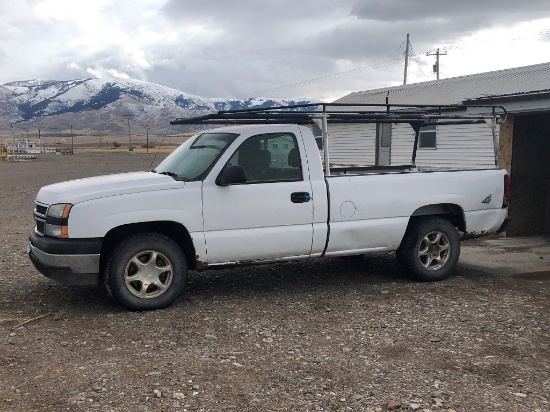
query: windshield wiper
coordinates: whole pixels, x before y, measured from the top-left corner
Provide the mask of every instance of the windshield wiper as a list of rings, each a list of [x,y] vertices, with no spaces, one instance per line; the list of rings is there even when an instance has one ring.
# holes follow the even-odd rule
[[[184,181],[189,180],[181,177],[176,173],[168,171],[158,172],[156,170],[152,170],[152,172],[157,173],[162,175],[166,175],[171,177],[175,180],[180,181]]]

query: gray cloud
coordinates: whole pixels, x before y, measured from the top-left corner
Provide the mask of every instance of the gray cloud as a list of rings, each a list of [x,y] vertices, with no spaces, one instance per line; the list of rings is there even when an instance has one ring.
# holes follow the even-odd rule
[[[483,1],[475,0],[449,1],[423,0],[359,0],[353,5],[351,14],[366,23],[373,21],[386,24],[387,28],[393,28],[400,27],[414,34],[415,39],[423,45],[455,40],[483,29],[502,27],[529,21],[546,16],[549,10],[548,0],[530,0],[528,6],[523,2],[511,0],[487,0]]]
[[[461,23],[467,23],[466,27],[473,29],[495,25],[500,25],[512,22],[526,21],[538,18],[548,13],[549,5],[546,0],[533,0],[528,3],[511,0],[487,0],[483,1],[475,0],[449,1],[427,0],[394,0],[390,1],[380,0],[359,0],[353,5],[352,14],[359,18],[389,22],[406,21],[421,23],[438,19],[454,24]]]
[[[264,91],[275,97],[293,96],[319,98],[330,94],[335,98],[350,91],[381,86],[398,82],[402,75],[402,57],[406,32],[411,33],[415,52],[420,53],[415,61],[428,72],[434,61],[425,58],[425,51],[458,42],[482,29],[510,26],[545,16],[548,9],[547,0],[532,0],[529,4],[504,0],[450,2],[430,0],[300,0],[208,2],[195,0],[169,0],[161,7],[153,0],[104,2],[96,26],[91,28],[71,18],[46,19],[33,15],[34,7],[41,5],[42,0],[34,0],[24,3],[27,10],[10,15],[8,5],[13,9],[14,5],[6,0],[0,0],[0,8],[8,10],[0,16],[0,31],[4,40],[0,54],[0,83],[34,77],[62,79],[110,75],[124,76],[150,81],[206,97],[248,97]],[[268,91],[296,83],[306,83],[300,87]],[[354,73],[329,79],[331,74],[346,71]],[[393,65],[378,66],[380,62],[394,61]],[[421,69],[412,66],[412,77]],[[321,82],[307,82],[320,77],[326,78]],[[523,65],[516,59],[507,65]],[[92,0],[83,0],[81,4],[90,5]],[[431,79],[420,74],[418,79]],[[471,63],[467,70],[476,70]]]

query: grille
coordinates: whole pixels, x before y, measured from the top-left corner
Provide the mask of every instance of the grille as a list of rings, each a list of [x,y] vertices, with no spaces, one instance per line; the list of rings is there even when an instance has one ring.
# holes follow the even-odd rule
[[[36,212],[41,215],[46,215],[48,207],[43,205],[36,204]]]
[[[35,206],[34,217],[36,224],[36,229],[35,227],[36,232],[40,235],[44,235],[45,231],[45,223],[48,206],[46,205],[38,204],[38,202]]]
[[[38,233],[43,235],[45,230],[45,223],[40,221],[37,221],[36,224],[36,230]]]

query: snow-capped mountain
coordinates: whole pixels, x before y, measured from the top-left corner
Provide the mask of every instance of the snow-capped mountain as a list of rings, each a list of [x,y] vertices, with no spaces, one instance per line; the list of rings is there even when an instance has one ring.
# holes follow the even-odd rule
[[[143,81],[112,78],[62,81],[46,80],[15,81],[0,86],[0,123],[5,124],[15,124],[22,128],[44,128],[53,127],[62,130],[72,126],[81,130],[85,129],[118,132],[124,130],[127,120],[127,115],[131,115],[132,122],[155,129],[166,128],[174,118],[205,114],[214,111],[310,103],[310,100],[254,98],[241,100],[235,99],[209,99],[193,95],[174,89]]]

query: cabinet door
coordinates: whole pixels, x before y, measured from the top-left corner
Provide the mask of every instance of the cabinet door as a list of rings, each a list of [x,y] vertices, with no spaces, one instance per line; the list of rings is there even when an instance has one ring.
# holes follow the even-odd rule
[[[208,261],[209,264],[252,261],[310,255],[313,231],[313,202],[311,196],[311,186],[300,155],[296,137],[289,133],[269,133],[250,137],[233,153],[226,165],[243,167],[247,180],[241,183],[222,186],[207,183],[203,187],[203,201],[204,227]]]

